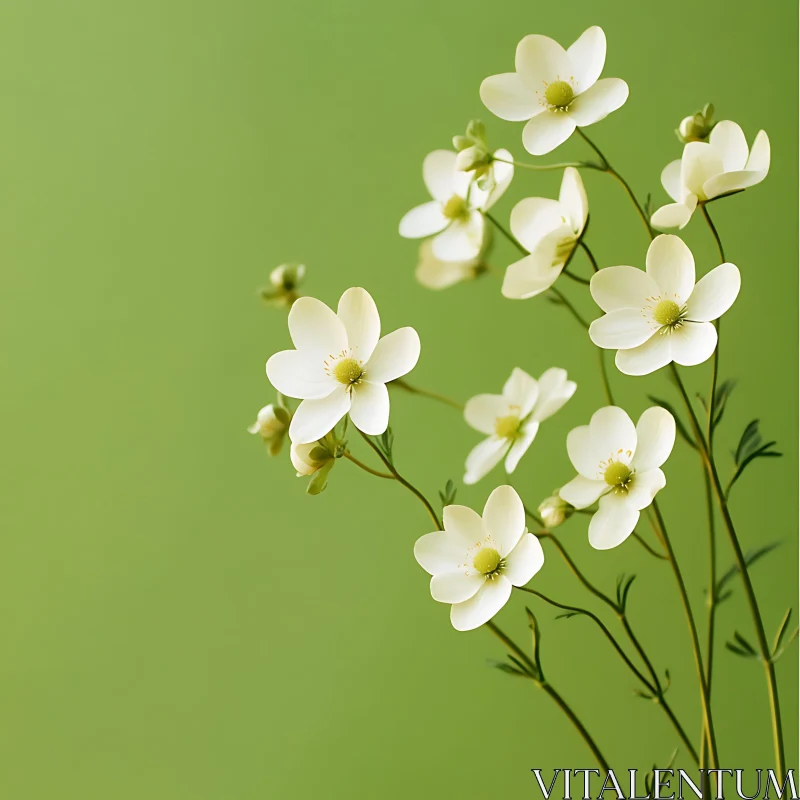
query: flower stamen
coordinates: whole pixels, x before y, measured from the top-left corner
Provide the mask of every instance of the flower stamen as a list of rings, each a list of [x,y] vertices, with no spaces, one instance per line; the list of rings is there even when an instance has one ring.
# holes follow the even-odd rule
[[[565,111],[575,98],[575,94],[571,85],[567,81],[557,80],[549,84],[545,90],[545,100],[550,107],[554,110]]]

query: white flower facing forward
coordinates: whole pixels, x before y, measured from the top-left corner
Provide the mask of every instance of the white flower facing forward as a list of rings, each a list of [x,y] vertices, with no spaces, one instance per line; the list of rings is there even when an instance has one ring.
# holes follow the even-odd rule
[[[419,336],[412,327],[401,328],[380,339],[380,318],[372,297],[363,288],[350,288],[341,296],[336,314],[323,303],[311,297],[301,297],[293,305],[288,317],[289,332],[296,349],[279,352],[270,358],[266,366],[267,376],[277,390],[288,396],[302,400],[292,418],[289,433],[292,443],[303,444],[320,440],[349,412],[352,423],[365,434],[379,435],[387,429],[389,417],[389,396],[385,384],[406,374],[416,365],[420,352]]]
[[[456,630],[463,631],[475,629],[492,619],[508,601],[513,586],[525,586],[544,564],[543,548],[535,536],[527,532],[523,503],[511,486],[500,486],[494,490],[487,500],[482,517],[466,506],[446,505],[443,514],[444,530],[422,536],[415,544],[414,555],[419,564],[431,575],[430,588],[433,599],[439,602],[452,604],[451,621]]]
[[[569,167],[564,170],[558,201],[547,198],[528,198],[519,202],[511,212],[510,226],[515,237],[530,254],[507,268],[502,287],[502,295],[512,299],[524,299],[540,294],[551,287],[571,258],[583,233],[588,217],[588,201],[581,177],[577,169]]]
[[[531,445],[538,431],[540,423],[554,414],[572,397],[577,387],[573,381],[568,380],[566,369],[552,368],[543,373],[538,381],[519,368],[515,368],[503,388],[502,395],[483,394],[472,398],[466,404],[464,413],[465,419],[472,428],[489,436],[471,451],[467,459],[464,480],[465,484],[473,484],[489,473],[505,456],[505,469],[508,474],[513,473],[522,457]]]
[[[615,78],[598,79],[603,69],[606,56],[606,37],[601,27],[593,26],[588,29],[566,50],[551,38],[540,35],[527,35],[516,48],[515,72],[496,75],[484,80],[480,88],[481,99],[489,110],[502,119],[510,121],[528,121],[523,131],[523,143],[527,151],[534,155],[546,154],[568,139],[575,129],[596,123],[624,104],[628,96],[628,86],[623,80]]]
[[[589,425],[573,429],[567,437],[568,455],[579,474],[559,491],[560,497],[578,509],[587,508],[599,500],[599,508],[590,521],[588,534],[590,543],[595,549],[604,550],[618,546],[633,532],[642,510],[651,504],[656,493],[666,485],[666,479],[660,468],[669,456],[674,445],[676,426],[673,416],[662,407],[651,407],[642,414],[636,427],[622,408],[610,406],[599,409],[592,417]]]
[[[685,366],[700,364],[711,356],[717,344],[717,331],[712,323],[730,308],[738,295],[741,280],[738,268],[730,263],[720,264],[695,284],[695,264],[691,251],[678,236],[661,234],[655,238],[647,252],[645,271],[629,266],[607,267],[594,274],[590,286],[592,297],[606,314],[591,324],[588,335],[595,344],[604,349],[617,349],[616,364],[621,373],[632,375],[648,374],[672,362]]]
[[[484,240],[485,219],[482,212],[488,210],[503,195],[513,176],[513,165],[500,162],[493,162],[494,178],[494,188],[489,192],[480,189],[473,180],[472,174],[456,169],[457,154],[451,151],[437,150],[427,155],[423,163],[423,176],[425,184],[434,200],[411,209],[402,219],[399,228],[400,235],[406,238],[420,238],[433,236],[432,251],[435,257],[443,261],[466,261],[477,257],[481,251]],[[512,157],[508,151],[498,150],[493,156],[511,161]]]
[[[699,202],[703,202],[759,184],[767,176],[770,164],[770,141],[765,131],[759,131],[754,140],[752,149],[748,150],[746,138],[740,126],[727,120],[716,124],[710,134],[708,142],[690,142],[685,145],[681,159],[672,162],[662,171],[661,180],[663,187],[675,202],[661,207],[652,215],[651,224],[658,229],[682,228],[689,222]]]
[[[420,245],[419,260],[416,270],[416,277],[419,283],[429,289],[438,290],[448,288],[460,282],[468,281],[473,279],[487,269],[480,255],[464,261],[444,261],[438,258],[433,254],[432,240],[426,240]],[[487,232],[491,229],[486,227]]]

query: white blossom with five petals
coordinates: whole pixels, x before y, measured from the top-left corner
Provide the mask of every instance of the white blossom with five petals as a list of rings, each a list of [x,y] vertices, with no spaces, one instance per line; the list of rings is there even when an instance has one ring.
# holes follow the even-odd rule
[[[626,540],[634,530],[642,510],[651,504],[657,492],[666,485],[666,478],[660,468],[670,455],[675,441],[676,424],[672,414],[660,407],[652,407],[643,412],[635,428],[626,411],[614,406],[607,406],[597,411],[592,417],[589,425],[572,429],[567,438],[567,447],[570,460],[579,474],[559,491],[559,496],[577,509],[585,509],[599,501],[598,511],[591,518],[588,532],[590,544],[597,550],[613,549]]]
[[[594,274],[589,285],[592,297],[606,314],[591,324],[589,334],[592,341],[601,348],[617,350],[615,362],[619,370],[627,375],[646,375],[672,362],[685,366],[697,365],[707,360],[713,353],[717,343],[717,331],[712,323],[731,307],[739,292],[741,280],[738,268],[730,263],[720,264],[695,284],[695,264],[691,251],[678,236],[661,234],[653,240],[646,255],[646,272],[630,266],[607,267]]]
[[[525,299],[542,293],[553,285],[571,258],[583,233],[588,217],[588,201],[581,177],[577,169],[569,167],[564,170],[558,201],[547,198],[525,198],[512,209],[510,224],[513,235],[530,254],[509,266],[506,271],[502,287],[502,295],[512,299]]]
[[[504,457],[506,473],[513,473],[522,457],[532,444],[541,423],[557,412],[573,395],[577,387],[575,382],[568,380],[566,369],[552,368],[544,372],[538,381],[521,369],[515,368],[505,384],[501,395],[482,394],[472,398],[466,403],[464,415],[469,426],[489,436],[473,448],[467,459],[464,480],[465,484],[473,484],[489,473]]]
[[[400,328],[380,339],[380,317],[372,297],[363,288],[350,288],[341,296],[336,313],[319,300],[304,296],[295,301],[288,316],[289,331],[296,349],[278,352],[266,364],[267,376],[276,389],[287,396],[303,400],[292,417],[289,432],[292,443],[303,444],[317,441],[327,434],[348,413],[353,424],[365,434],[378,435],[386,431],[389,418],[389,398],[386,384],[408,373],[416,365],[420,352],[418,333],[411,327]]]
[[[522,501],[512,486],[500,486],[493,491],[486,502],[482,517],[470,508],[459,505],[446,505],[443,514],[444,530],[423,535],[415,544],[414,555],[419,564],[431,575],[430,588],[433,599],[439,602],[452,604],[450,617],[454,628],[460,631],[472,630],[486,623],[499,612],[509,599],[513,586],[525,586],[544,564],[543,548],[535,536],[527,532]]]
[[[399,234],[405,238],[420,238],[432,236],[432,254],[441,261],[466,261],[478,257],[484,242],[485,221],[483,212],[489,210],[506,190],[513,176],[513,165],[505,162],[514,160],[507,150],[497,150],[493,156],[505,160],[493,162],[493,187],[490,192],[480,189],[470,173],[458,170],[456,166],[457,153],[446,150],[436,150],[426,156],[423,163],[423,180],[433,200],[411,209],[400,221]]]
[[[627,84],[621,79],[613,78],[598,79],[604,67],[606,55],[606,38],[602,28],[594,26],[589,28],[566,50],[551,38],[541,35],[527,35],[516,48],[515,72],[496,75],[484,80],[480,88],[481,99],[489,110],[502,119],[510,121],[528,121],[523,131],[523,143],[527,151],[534,155],[546,154],[568,139],[575,129],[596,123],[624,104],[629,92]]]
[[[727,120],[716,124],[711,132],[708,142],[690,142],[685,145],[681,159],[672,162],[662,171],[661,180],[663,187],[675,202],[661,207],[651,217],[652,226],[659,229],[683,228],[690,220],[698,204],[753,186],[764,180],[768,173],[770,164],[770,142],[765,130],[758,131],[750,151],[742,128],[734,122]]]

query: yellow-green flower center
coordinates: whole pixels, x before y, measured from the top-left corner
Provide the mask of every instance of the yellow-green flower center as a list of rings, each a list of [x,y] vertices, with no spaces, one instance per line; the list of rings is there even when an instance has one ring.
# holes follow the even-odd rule
[[[356,359],[350,358],[345,358],[337,362],[333,369],[333,377],[340,383],[346,385],[351,385],[357,383],[361,378],[363,374],[363,370],[360,363]]]
[[[549,84],[545,91],[545,99],[548,105],[561,109],[567,108],[573,100],[575,96],[572,86],[566,81],[558,80]]]
[[[616,461],[612,461],[607,467],[604,473],[604,479],[607,484],[618,489],[626,490],[631,482],[632,472],[630,468],[623,463]]]
[[[552,264],[553,267],[565,265],[575,248],[577,240],[575,236],[567,236],[558,241],[555,250],[555,258]]]
[[[453,221],[467,216],[467,205],[465,199],[457,195],[453,195],[445,204],[443,210],[444,216],[449,220]]]
[[[681,309],[676,302],[669,300],[661,300],[656,306],[653,312],[653,318],[660,326],[673,327],[681,320]]]
[[[473,562],[474,569],[485,576],[489,576],[498,571],[502,563],[502,559],[499,553],[496,549],[487,547],[482,547],[475,556]]]
[[[518,416],[512,415],[507,416],[496,419],[495,426],[495,431],[496,435],[502,438],[513,438],[517,433],[520,426],[520,420]]]

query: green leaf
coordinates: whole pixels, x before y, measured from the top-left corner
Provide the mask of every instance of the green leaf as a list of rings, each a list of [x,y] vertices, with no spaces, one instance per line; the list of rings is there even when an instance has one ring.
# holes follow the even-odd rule
[[[788,628],[792,613],[792,608],[789,608],[786,612],[777,633],[773,643],[772,652],[774,656],[781,646],[783,638]]]
[[[544,681],[544,674],[541,667],[540,654],[541,632],[536,617],[527,606],[526,611],[531,632],[533,652],[533,660],[537,670],[539,679]]]
[[[781,457],[782,453],[772,449],[776,445],[776,441],[763,442],[759,430],[759,420],[753,420],[744,430],[736,450],[733,455],[736,466],[734,473],[729,482],[725,492],[726,498],[748,465],[758,458]]]
[[[454,503],[457,491],[454,482],[449,478],[443,491],[438,492],[443,508]]]
[[[736,630],[734,633],[734,638],[738,646],[750,653],[754,656],[757,655],[757,652],[753,646]]]
[[[738,382],[736,379],[728,379],[719,385],[715,393],[712,414],[713,419],[712,426],[714,429],[720,424],[726,407],[727,402],[736,386]]]
[[[666,401],[648,394],[648,399],[652,402],[668,411],[675,419],[677,432],[693,449],[697,449],[697,445],[693,437],[686,428],[672,405]]]
[[[744,554],[743,558],[745,565],[748,569],[755,563],[763,557],[780,546],[781,542],[777,541],[751,550]],[[738,564],[734,563],[718,580],[715,587],[716,599],[718,603],[730,596],[730,592],[726,593],[722,592],[723,588],[740,572]]]
[[[617,579],[616,591],[617,601],[617,605],[620,610],[624,611],[626,606],[628,594],[632,585],[636,578],[636,575],[626,576],[623,572]]]
[[[529,677],[526,673],[503,661],[490,660],[488,663],[489,666],[507,674],[513,675],[519,677]]]
[[[753,658],[757,657],[756,654],[747,651],[738,647],[729,641],[725,643],[725,647],[731,652],[743,658]]]
[[[279,455],[282,449],[284,440],[284,436],[276,436],[270,440],[268,447],[268,451],[271,456],[275,456]]]
[[[327,486],[327,480],[328,474],[336,462],[330,459],[316,472],[312,476],[306,489],[307,493],[311,495],[317,495],[324,491]]]
[[[748,424],[743,432],[736,450],[734,454],[734,460],[737,465],[742,463],[744,459],[761,445],[762,440],[759,431],[759,420],[755,419]]]

